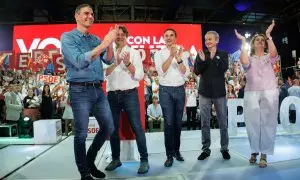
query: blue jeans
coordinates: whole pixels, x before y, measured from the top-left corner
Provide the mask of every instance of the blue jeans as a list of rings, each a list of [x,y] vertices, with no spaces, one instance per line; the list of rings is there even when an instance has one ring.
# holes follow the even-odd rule
[[[108,101],[101,87],[86,86],[70,85],[69,92],[70,90],[70,104],[72,108],[73,113],[75,122],[74,150],[76,163],[79,171],[82,176],[88,175],[89,173],[88,163],[94,163],[97,153],[100,149],[109,135],[114,131],[112,116]],[[89,117],[90,112],[92,112],[98,122],[100,129],[96,135],[89,149],[89,158],[87,158],[86,149],[86,140],[88,131]],[[93,162],[87,162],[91,160]]]
[[[174,87],[164,86],[160,85],[159,90],[159,96],[160,104],[162,109],[164,120],[164,129],[165,143],[166,153],[167,157],[173,157],[177,151],[178,153],[180,148],[181,125],[184,110],[185,98],[185,91],[184,86]]]
[[[140,105],[139,101],[138,92],[136,88],[132,90],[122,91],[112,91],[108,92],[108,100],[111,108],[115,130],[111,136],[110,140],[112,155],[113,160],[120,160],[120,139],[119,135],[120,117],[120,113],[123,108],[128,118],[131,127],[135,135],[139,153],[140,153],[140,161],[148,161],[148,155],[145,135],[144,131],[142,127],[140,116]]]

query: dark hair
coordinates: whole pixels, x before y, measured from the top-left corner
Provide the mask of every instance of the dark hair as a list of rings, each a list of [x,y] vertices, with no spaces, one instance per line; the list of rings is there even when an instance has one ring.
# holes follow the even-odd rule
[[[120,28],[125,34],[127,38],[128,36],[128,31],[126,27],[124,26],[119,26],[119,30]]]
[[[79,14],[81,9],[87,7],[88,7],[92,9],[92,7],[88,4],[80,4],[82,5],[78,5],[75,10],[75,14]]]
[[[42,92],[42,96],[46,96],[44,95],[46,94],[45,87],[48,86],[48,93],[51,97],[50,87],[49,84],[44,84],[43,91]]]
[[[266,46],[264,50],[266,53],[268,49],[267,37],[263,34],[257,34],[251,39],[250,46],[250,56],[253,56],[255,54],[253,46],[254,46],[254,41],[255,41],[257,37],[262,36],[265,40],[265,46]]]
[[[167,28],[164,32],[164,35],[167,31],[171,31],[174,32],[176,38],[177,36],[177,31],[176,33],[175,29],[171,28]]]
[[[157,96],[153,96],[152,99],[153,101],[154,99],[158,100],[158,97]]]

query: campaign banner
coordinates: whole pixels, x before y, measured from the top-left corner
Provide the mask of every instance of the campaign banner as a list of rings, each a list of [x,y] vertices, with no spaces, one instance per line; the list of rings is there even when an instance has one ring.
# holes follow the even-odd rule
[[[0,53],[0,69],[5,70],[9,69],[7,68],[11,68],[16,69],[13,67],[16,67],[15,62],[16,64],[15,60],[14,55],[15,57],[15,52],[13,51],[3,51],[1,52]]]
[[[58,84],[60,81],[60,76],[44,75],[38,74],[37,79],[39,82],[43,82],[47,84]]]
[[[126,23],[121,25],[125,25],[129,32],[127,40],[127,44],[133,48],[137,49],[140,53],[144,66],[149,66],[153,65],[153,56],[156,51],[166,46],[163,38],[164,31],[169,27],[177,31],[177,44],[182,45],[185,51],[189,52],[195,56],[197,55],[197,50],[202,49],[202,39],[201,24],[168,24],[136,23]],[[63,33],[73,30],[77,26],[74,24],[60,24],[58,25],[25,25],[27,26],[18,25],[14,26],[13,43],[13,48],[16,53],[29,53],[44,49],[50,50],[57,49],[61,50],[61,43],[60,38]],[[108,32],[110,28],[116,25],[113,23],[106,23],[104,24],[95,24],[91,27],[90,32],[102,39]],[[60,57],[58,61],[54,60],[53,57],[57,57],[59,53],[55,52],[56,56],[52,55],[49,50],[48,55],[52,60],[54,68],[63,71],[66,69],[62,61],[63,57]],[[13,63],[14,64],[13,68],[19,69],[19,64]],[[37,55],[33,54],[33,59],[36,59]]]

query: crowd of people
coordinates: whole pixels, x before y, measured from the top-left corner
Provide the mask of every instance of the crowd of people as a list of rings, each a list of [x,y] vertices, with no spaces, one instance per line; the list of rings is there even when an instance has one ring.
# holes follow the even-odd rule
[[[174,162],[174,158],[178,161],[185,161],[180,152],[180,139],[183,119],[186,119],[187,130],[196,129],[200,122],[200,127],[202,135],[202,151],[197,160],[203,160],[209,157],[211,153],[210,129],[216,127],[220,129],[221,145],[220,151],[224,160],[230,160],[227,120],[227,99],[243,98],[245,103],[244,110],[246,126],[250,144],[251,153],[249,162],[255,164],[260,153],[259,167],[263,168],[267,166],[267,154],[273,154],[274,150],[278,110],[283,99],[289,95],[299,96],[299,78],[294,77],[285,83],[274,71],[273,66],[278,58],[276,47],[272,40],[271,33],[275,24],[274,20],[264,34],[258,34],[254,36],[250,44],[250,55],[245,47],[246,39],[238,31],[234,32],[242,44],[240,61],[232,62],[227,52],[218,49],[217,45],[221,39],[216,31],[208,31],[205,35],[205,51],[200,50],[197,55],[183,56],[183,47],[176,43],[177,35],[176,30],[169,28],[162,33],[167,46],[156,52],[154,56],[154,66],[147,69],[143,68],[140,55],[137,51],[126,44],[129,32],[125,26],[112,27],[102,41],[97,37],[88,32],[94,20],[92,7],[84,3],[76,8],[75,13],[77,28],[63,34],[61,40],[64,60],[67,70],[66,74],[58,74],[61,82],[54,84],[47,84],[37,81],[37,74],[45,74],[40,70],[36,73],[29,71],[3,71],[1,78],[1,121],[8,123],[15,123],[23,116],[30,116],[33,120],[42,119],[50,119],[60,114],[60,118],[69,120],[74,118],[74,151],[76,163],[82,179],[91,180],[95,177],[104,178],[106,174],[96,168],[94,163],[97,153],[104,143],[107,137],[110,137],[112,160],[104,170],[112,171],[121,166],[120,155],[120,138],[119,134],[120,114],[123,109],[126,114],[130,125],[135,135],[141,162],[137,172],[141,174],[147,173],[150,168],[145,134],[143,130],[141,121],[145,120],[151,133],[156,123],[164,133],[166,154],[165,167],[171,167]],[[89,117],[92,112],[101,128],[87,151],[85,143],[87,137]],[[138,96],[139,80],[144,80],[144,87],[146,110],[146,119],[140,120],[140,102]],[[106,96],[101,84],[106,80]],[[109,65],[104,71],[102,62]],[[70,127],[70,121],[65,125]],[[117,44],[114,49],[113,43]]]
[[[1,71],[0,86],[1,110],[1,123],[12,124],[18,124],[19,120],[28,117],[33,121],[41,119],[48,119],[61,118],[65,120],[64,122],[66,133],[67,135],[72,128],[72,123],[73,115],[72,110],[70,106],[68,88],[68,84],[65,79],[65,74],[56,74],[61,77],[59,82],[54,84],[48,84],[38,80],[38,74],[45,74],[41,68],[38,72],[34,72],[30,70],[26,70],[22,71],[20,70],[15,71],[11,69],[4,70],[6,71]]]

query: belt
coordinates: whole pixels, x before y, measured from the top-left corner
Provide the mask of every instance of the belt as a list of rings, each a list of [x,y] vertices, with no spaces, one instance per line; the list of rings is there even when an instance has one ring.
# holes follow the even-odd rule
[[[138,89],[136,88],[132,88],[134,89],[122,90],[109,91],[109,93],[127,93],[134,92]]]
[[[98,83],[90,82],[71,82],[68,84],[73,85],[82,86],[86,86],[101,87],[102,86],[102,82]]]

